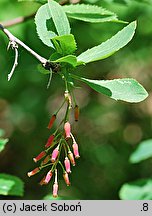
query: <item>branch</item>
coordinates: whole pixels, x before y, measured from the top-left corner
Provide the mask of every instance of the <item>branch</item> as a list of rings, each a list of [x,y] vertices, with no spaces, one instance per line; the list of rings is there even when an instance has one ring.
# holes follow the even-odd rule
[[[38,54],[29,47],[16,37],[12,34],[11,35],[10,31],[5,28],[0,24],[0,29],[5,33],[8,38],[10,42],[16,42],[17,44],[21,46],[29,52],[36,58],[44,65],[47,65],[45,64],[49,61]]]
[[[23,16],[10,20],[2,22],[1,23],[2,26],[6,28],[9,27],[14,26],[14,25],[22,23],[34,17],[35,15],[35,13],[33,13],[27,16],[24,16],[23,18]]]
[[[69,0],[71,4],[76,4],[80,2],[82,0]]]
[[[52,70],[50,70],[50,74],[47,86],[47,90],[50,86],[50,85],[52,78]]]
[[[15,51],[15,58],[13,66],[11,71],[8,75],[8,81],[10,80],[18,64],[18,45],[22,46],[25,49],[36,58],[38,59],[38,60],[46,70],[49,70],[54,72],[58,72],[60,69],[60,64],[56,63],[53,63],[41,56],[29,47],[16,37],[8,30],[6,28],[23,22],[34,17],[35,15],[35,13],[32,14],[24,17],[19,17],[12,20],[2,22],[0,25],[0,30],[2,30],[8,38],[9,40],[9,46],[11,46]],[[64,5],[69,2],[73,4],[80,2],[80,0],[62,0],[58,3],[61,5]],[[49,81],[48,86],[50,85],[51,75]]]
[[[11,71],[8,75],[8,82],[10,80],[18,64],[18,45],[14,42],[9,42],[8,50],[10,45],[12,48],[13,49],[15,50],[15,57],[14,64]]]
[[[24,16],[18,17],[14,19],[6,21],[0,22],[3,27],[7,28],[15,25],[18,24],[22,23],[31,19],[32,18],[34,18],[36,13],[33,13],[27,16]],[[69,1],[71,4],[75,4],[80,2],[82,0],[62,0],[58,3],[63,6],[64,5],[68,3]]]
[[[8,76],[8,80],[10,80],[11,76],[12,76],[15,69],[18,64],[18,45],[19,45],[25,49],[31,54],[41,63],[44,68],[48,70],[52,70],[54,72],[58,72],[60,69],[59,65],[51,62],[38,54],[33,50],[12,34],[11,35],[10,31],[5,28],[0,24],[0,31],[1,29],[8,38],[9,40],[9,46],[11,46],[15,51],[15,59],[13,67],[9,75]]]
[[[57,2],[62,6],[68,3],[70,1],[68,0],[60,0],[60,2]]]

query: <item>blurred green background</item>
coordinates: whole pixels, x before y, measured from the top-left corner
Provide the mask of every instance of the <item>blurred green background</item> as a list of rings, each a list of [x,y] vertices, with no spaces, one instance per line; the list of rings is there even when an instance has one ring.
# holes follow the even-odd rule
[[[87,78],[100,79],[108,79],[130,77],[137,79],[146,89],[149,93],[149,97],[145,101],[138,104],[131,104],[115,101],[95,92],[85,85],[75,91],[76,97],[81,110],[80,119],[78,123],[72,123],[73,131],[79,143],[81,156],[77,163],[77,166],[72,169],[71,180],[71,187],[66,187],[60,175],[59,194],[62,199],[98,199],[102,200],[109,199],[119,199],[118,193],[121,187],[124,183],[143,178],[151,177],[152,169],[152,159],[147,160],[139,164],[135,165],[130,164],[128,160],[130,155],[134,150],[139,142],[152,137],[152,39],[152,4],[147,2],[143,3],[139,1],[112,1],[85,0],[84,3],[94,3],[102,6],[118,14],[119,19],[129,21],[137,20],[138,24],[135,36],[128,46],[127,46],[109,58],[98,62],[88,64],[86,67],[80,67],[76,72]],[[0,31],[0,128],[3,128],[9,141],[5,149],[0,155],[0,172],[14,175],[20,177],[25,183],[25,193],[22,198],[1,196],[1,199],[42,199],[47,195],[52,193],[52,183],[45,187],[40,187],[38,183],[43,175],[39,174],[29,179],[26,173],[35,167],[32,158],[38,154],[42,149],[50,133],[46,128],[50,117],[59,106],[63,98],[64,85],[60,77],[54,75],[49,89],[46,88],[48,77],[38,72],[37,67],[38,62],[22,48],[19,48],[19,64],[10,82],[7,81],[7,74],[9,73],[14,60],[14,54],[12,50],[7,51],[8,40],[4,34]],[[115,23],[111,23],[91,24],[79,21],[70,20],[72,31],[77,41],[79,53],[98,44],[114,35],[117,31],[123,28],[125,24]],[[48,58],[52,51],[41,42],[36,33],[36,27],[33,19],[24,23],[8,28],[11,32],[44,57]],[[0,21],[3,21],[15,18],[19,16],[28,15],[36,11],[40,5],[36,3],[28,2],[18,2],[15,0],[0,0]]]

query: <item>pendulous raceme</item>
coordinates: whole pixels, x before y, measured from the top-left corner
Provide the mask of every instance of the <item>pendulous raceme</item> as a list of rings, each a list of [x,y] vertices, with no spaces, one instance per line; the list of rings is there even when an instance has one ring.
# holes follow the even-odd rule
[[[51,118],[47,127],[48,129],[52,129],[53,125],[55,121],[58,116],[58,114],[62,107],[66,104],[66,107],[65,114],[54,133],[51,134],[48,139],[46,143],[42,152],[41,152],[35,157],[33,159],[35,163],[40,162],[39,166],[26,174],[30,177],[38,173],[43,169],[46,168],[50,168],[49,169],[46,173],[46,174],[40,182],[39,184],[41,185],[45,185],[49,183],[50,182],[52,178],[54,178],[53,191],[53,197],[57,197],[58,195],[59,181],[58,177],[59,169],[60,171],[59,166],[61,167],[63,178],[67,186],[71,185],[70,184],[69,175],[71,172],[71,165],[74,166],[76,165],[75,159],[77,159],[80,157],[79,152],[78,145],[72,132],[70,121],[70,113],[72,109],[74,109],[74,113],[75,121],[78,121],[79,115],[79,108],[77,104],[73,105],[72,101],[73,101],[71,96],[68,91],[65,91],[64,98],[64,100],[62,104],[58,110]]]

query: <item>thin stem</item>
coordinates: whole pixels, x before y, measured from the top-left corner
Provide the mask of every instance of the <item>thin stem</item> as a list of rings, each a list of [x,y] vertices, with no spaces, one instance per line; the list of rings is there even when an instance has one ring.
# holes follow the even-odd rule
[[[65,69],[62,75],[65,82],[65,92],[69,92],[68,81],[67,82],[68,78],[68,74],[66,70]]]
[[[64,174],[66,172],[63,165],[62,164],[60,160],[59,163],[63,171]]]
[[[72,95],[74,103],[74,106],[78,105],[77,104],[75,96],[73,92],[73,90],[71,90]]]
[[[67,107],[64,120],[64,123],[67,121],[69,113],[70,107],[68,103]]]
[[[65,157],[67,157],[67,150],[65,144],[65,142],[63,145],[65,153]]]
[[[16,67],[17,67],[18,63],[18,46],[13,47],[13,46],[12,44],[12,48],[14,48],[15,52],[15,58],[13,66],[11,71],[8,75],[8,82],[10,80],[14,72]]]
[[[10,27],[15,25],[18,24],[22,23],[34,17],[35,15],[35,13],[33,13],[27,16],[24,16],[18,17],[14,19],[6,21],[1,22],[1,24],[5,27]]]
[[[58,162],[57,160],[54,164],[53,162],[53,165],[51,169],[51,170],[53,173],[56,168]]]
[[[69,153],[70,149],[70,148],[67,142],[65,140],[62,142],[64,142],[68,150]]]
[[[58,183],[57,178],[58,180],[57,169],[55,169],[55,182],[53,182],[57,184]]]
[[[50,67],[49,81],[48,79],[47,90],[50,86],[50,85],[52,78],[52,69]]]
[[[47,154],[49,151],[49,150],[53,148],[58,142],[55,142],[55,143],[50,146],[50,147],[45,150],[44,150]]]
[[[55,114],[56,116],[61,109],[65,103],[66,101],[66,99],[64,99],[63,103],[61,105],[57,111],[56,112]]]
[[[55,132],[54,131],[54,135],[57,133],[60,127],[64,121],[64,119],[63,119],[58,126]]]
[[[71,132],[70,134],[74,144],[75,142],[76,144],[76,141],[73,135],[72,134]]]
[[[42,169],[53,164],[54,163],[50,163],[42,166],[40,166],[40,169]]]
[[[57,139],[62,133],[63,132],[61,132],[59,133],[58,134],[55,138],[56,141]],[[54,136],[56,132],[57,134],[57,131],[55,131]]]
[[[65,84],[66,92],[68,92],[68,83],[64,75]]]
[[[62,143],[63,139],[61,137],[59,144],[59,149],[58,160],[59,162],[60,153],[61,155]]]

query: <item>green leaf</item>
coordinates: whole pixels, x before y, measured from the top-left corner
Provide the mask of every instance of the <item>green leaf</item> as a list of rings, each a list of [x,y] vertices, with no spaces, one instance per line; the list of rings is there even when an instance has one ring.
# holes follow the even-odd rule
[[[5,146],[8,141],[8,139],[4,139],[0,138],[0,153],[4,148]]]
[[[65,56],[54,61],[51,62],[67,63],[70,64],[74,67],[77,65],[77,60],[76,56],[72,55],[69,55]]]
[[[61,6],[56,2],[52,0],[48,0],[48,5],[50,10],[51,16],[55,25],[57,31],[59,35],[65,35],[70,34],[70,27],[69,22],[65,13],[62,8],[62,6]]]
[[[148,95],[148,94],[141,84],[139,84],[136,80],[128,78],[121,79],[107,80],[92,80],[76,76],[72,74],[70,74],[70,76],[76,79],[80,80],[84,82],[96,91],[103,94],[108,96],[113,99],[118,100],[120,100],[128,102],[134,102],[136,103],[144,100]]]
[[[152,139],[147,139],[149,140],[146,140],[140,143],[136,149],[131,155],[129,159],[130,162],[133,163],[138,163],[142,161],[152,157]]]
[[[71,5],[63,6],[64,13],[65,11],[67,15],[67,16],[71,18],[88,22],[103,22],[114,21],[118,21],[117,15],[116,14],[101,7],[99,7],[95,5],[79,4],[75,4],[77,5]]]
[[[84,52],[77,57],[78,63],[79,65],[83,63],[81,62],[87,63],[99,60],[104,59],[110,56],[123,47],[131,40],[135,32],[136,27],[136,23],[135,21],[131,23],[124,28],[111,38],[108,40],[99,45],[88,50]]]
[[[120,199],[125,200],[152,200],[152,192],[151,194],[152,188],[152,179],[141,179],[143,180],[138,180],[133,182],[124,184],[121,188],[119,192],[119,195]]]
[[[76,51],[77,48],[75,40],[73,35],[71,34],[69,35],[57,36],[53,38],[52,39],[53,44],[57,51],[59,53],[63,55],[67,55],[72,54]]]
[[[52,0],[48,2],[50,3],[44,5],[39,8],[36,14],[35,19],[36,26],[38,35],[44,44],[53,48],[54,48],[53,43],[52,45],[51,39],[58,35],[59,34],[60,36],[70,34],[70,26],[67,18],[65,13],[60,5],[56,2]]]
[[[19,196],[23,196],[24,188],[24,184],[22,180],[15,176],[10,175],[6,174],[0,174],[0,195],[6,195]]]
[[[54,48],[54,47],[51,41],[51,38],[55,37],[57,34],[53,31],[55,31],[54,29],[53,22],[51,18],[51,14],[49,9],[48,4],[44,4],[46,5],[41,6],[38,10],[35,17],[35,20],[37,32],[39,37],[45,45],[49,46],[53,48]],[[49,29],[50,26],[50,29],[53,29],[51,30],[49,30]]]

